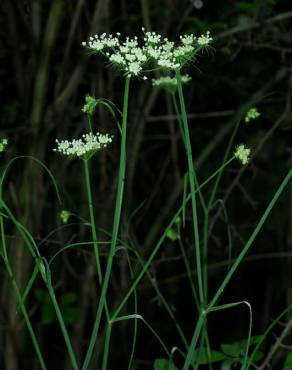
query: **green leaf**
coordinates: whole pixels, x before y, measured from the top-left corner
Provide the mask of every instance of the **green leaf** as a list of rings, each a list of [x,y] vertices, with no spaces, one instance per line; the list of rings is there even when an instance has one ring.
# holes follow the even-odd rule
[[[292,368],[292,352],[288,354],[285,361],[284,365],[283,370],[291,370]]]
[[[229,356],[234,357],[238,357],[242,356],[245,350],[248,343],[248,339],[245,339],[240,341],[234,342],[230,344],[222,344],[221,346],[221,350],[226,354]],[[261,340],[263,336],[259,335],[260,336],[252,336],[250,339],[250,346],[252,346],[258,344]],[[260,351],[257,355],[258,359],[261,355],[261,354]]]
[[[208,352],[207,348],[203,348],[199,349],[196,349],[194,352],[193,359],[192,363],[197,365],[198,364],[203,365],[221,361],[226,359],[227,357],[224,353],[216,351],[210,350],[210,356],[208,356]]]
[[[178,370],[176,366],[170,361],[166,359],[156,359],[154,363],[154,370]]]

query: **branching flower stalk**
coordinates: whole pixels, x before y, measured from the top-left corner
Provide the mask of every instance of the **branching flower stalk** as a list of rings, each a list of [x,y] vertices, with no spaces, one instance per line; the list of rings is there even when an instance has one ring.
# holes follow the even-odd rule
[[[88,42],[83,42],[82,45],[93,52],[103,54],[110,62],[113,65],[123,72],[126,78],[123,109],[122,134],[120,156],[120,163],[118,179],[118,185],[112,233],[112,240],[109,252],[105,276],[103,281],[99,303],[88,350],[86,354],[82,370],[86,370],[90,364],[99,329],[102,313],[105,306],[106,295],[109,283],[119,230],[120,219],[123,197],[126,162],[126,131],[129,90],[130,80],[132,76],[142,76],[145,80],[147,77],[143,74],[145,65],[150,63],[157,69],[175,72],[178,86],[183,125],[183,131],[185,132],[189,170],[189,177],[192,196],[192,204],[196,250],[196,256],[199,281],[198,283],[199,287],[200,303],[202,307],[204,303],[203,284],[202,286],[199,240],[195,193],[195,184],[192,158],[192,154],[185,108],[182,91],[180,69],[187,63],[192,60],[198,51],[207,47],[209,43],[212,39],[208,33],[197,38],[193,35],[184,35],[180,37],[180,44],[177,46],[166,38],[162,39],[161,35],[154,32],[146,32],[143,28],[144,36],[144,45],[140,47],[137,36],[131,39],[127,37],[124,42],[120,42],[120,33],[115,36],[105,34],[92,36]],[[111,331],[111,322],[108,321],[106,336],[106,354],[108,353]],[[104,358],[103,364],[107,364],[107,359]],[[90,109],[90,101],[88,101],[88,109]]]

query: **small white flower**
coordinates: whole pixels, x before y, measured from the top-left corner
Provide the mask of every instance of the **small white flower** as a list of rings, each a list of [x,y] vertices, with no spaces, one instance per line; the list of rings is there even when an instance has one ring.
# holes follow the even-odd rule
[[[161,54],[161,50],[157,47],[155,47],[149,46],[146,50],[146,51],[149,56],[150,57],[154,59],[159,59],[159,58]]]
[[[181,39],[182,44],[187,45],[193,45],[195,43],[196,39],[196,37],[192,34],[188,35],[186,35],[180,36],[180,41]]]
[[[153,44],[157,44],[159,43],[161,39],[161,35],[158,34],[154,32],[146,32],[145,35],[144,40],[146,43]]]
[[[119,64],[121,65],[125,65],[126,63],[125,58],[119,53],[115,54],[112,54],[109,58],[109,60],[113,63]]]
[[[245,165],[249,162],[251,150],[248,148],[246,148],[244,144],[239,144],[241,145],[238,145],[234,153],[235,158],[236,158],[244,165]]]
[[[209,44],[213,39],[210,35],[210,31],[207,31],[205,35],[202,34],[198,39],[198,41],[197,39],[199,45],[201,46],[205,46],[209,45]]]
[[[129,74],[132,74],[136,76],[141,72],[142,68],[139,62],[133,62],[129,64],[128,69]]]
[[[132,62],[136,60],[136,56],[133,54],[126,54],[125,57],[126,60],[130,62]]]

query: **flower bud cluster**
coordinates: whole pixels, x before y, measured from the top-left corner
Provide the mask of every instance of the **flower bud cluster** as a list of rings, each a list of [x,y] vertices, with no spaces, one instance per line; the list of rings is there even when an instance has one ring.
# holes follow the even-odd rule
[[[5,137],[4,139],[0,139],[0,153],[5,151],[6,148],[8,144],[8,141]]]
[[[69,219],[71,215],[71,213],[70,212],[66,210],[62,210],[60,214],[60,218],[62,222],[62,223],[67,224]]]
[[[140,76],[145,69],[145,64],[150,63],[154,68],[174,71],[182,68],[188,62],[193,59],[194,55],[200,50],[207,47],[212,40],[209,32],[197,38],[192,34],[180,36],[180,42],[176,44],[166,38],[155,32],[146,32],[143,27],[144,36],[142,45],[139,46],[138,37],[128,38],[122,43],[119,38],[120,36],[119,32],[116,36],[106,34],[91,36],[88,42],[83,42],[82,45],[95,52],[101,53],[105,55],[111,63],[119,68],[128,76]]]
[[[247,123],[259,117],[260,115],[260,114],[256,108],[251,108],[246,114],[245,118],[245,122]]]
[[[63,155],[73,157],[78,157],[87,160],[98,151],[102,149],[107,147],[112,141],[112,137],[107,134],[102,134],[98,133],[94,134],[90,133],[88,134],[84,134],[81,139],[73,139],[72,141],[64,140],[60,141],[56,138],[57,148],[53,149],[55,152],[59,152]]]
[[[81,111],[91,116],[95,113],[94,112],[96,104],[96,100],[93,96],[87,95],[86,94],[85,101],[86,102]]]
[[[244,144],[239,144],[241,145],[238,145],[234,153],[235,158],[236,158],[244,165],[245,165],[249,162],[250,158],[250,155],[251,151],[248,147],[247,149]]]

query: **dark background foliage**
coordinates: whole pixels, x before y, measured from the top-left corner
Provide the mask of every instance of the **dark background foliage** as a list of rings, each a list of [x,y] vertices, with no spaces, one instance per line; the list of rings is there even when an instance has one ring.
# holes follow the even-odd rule
[[[49,231],[62,224],[58,214],[63,208],[87,218],[86,197],[83,188],[80,162],[63,160],[52,151],[55,138],[75,138],[86,130],[86,119],[81,111],[86,93],[110,99],[121,109],[122,104],[123,80],[116,72],[106,66],[102,57],[90,56],[80,45],[93,33],[119,31],[129,36],[140,35],[142,25],[175,40],[183,32],[202,33],[209,29],[214,37],[214,53],[200,57],[195,66],[186,71],[194,78],[185,90],[192,143],[199,180],[203,182],[220,164],[236,117],[246,111],[247,105],[256,99],[261,118],[240,128],[235,143],[246,142],[254,154],[249,167],[242,168],[234,162],[226,171],[222,179],[218,195],[226,206],[232,234],[233,256],[237,256],[291,164],[291,91],[292,15],[289,1],[273,0],[234,1],[144,0],[127,1],[123,0],[34,0],[20,1],[3,0],[1,4],[0,99],[1,136],[9,138],[9,149],[1,159],[1,166],[5,166],[12,157],[23,154],[36,156],[50,168],[60,185],[62,201],[60,206],[47,175],[29,160],[19,160],[10,171],[5,184],[5,197],[19,220],[24,223],[40,244],[41,253],[48,258],[70,241],[89,240],[90,235],[85,227],[79,225],[76,216],[69,219],[75,224],[44,239]],[[182,200],[183,176],[186,170],[186,160],[169,96],[152,88],[150,82],[135,80],[131,86],[129,121],[127,183],[122,219],[122,236],[146,258]],[[291,186],[281,198],[244,262],[227,288],[221,303],[245,300],[251,303],[253,310],[253,334],[261,334],[275,316],[292,302],[291,248],[292,194]],[[82,358],[87,344],[97,302],[98,289],[93,265],[94,260],[90,247],[63,252],[53,265],[53,275],[57,294],[62,303],[78,358]],[[0,369],[38,369],[31,342],[17,307],[17,302],[3,265],[1,265],[0,308]],[[197,316],[177,243],[169,240],[162,249],[151,270],[187,335],[191,338]],[[119,149],[118,131],[109,113],[98,107],[94,124],[99,131],[112,133],[117,138],[111,149],[100,153],[92,162],[98,228],[110,231],[113,216]],[[50,369],[71,369],[64,353],[65,347],[44,287],[40,279],[35,282],[27,303],[31,317]],[[210,296],[227,272],[227,241],[226,226],[222,212],[215,208],[210,223],[209,254]],[[138,310],[155,328],[170,347],[180,345],[174,326],[162,308],[148,280],[144,279],[139,288]],[[212,348],[247,337],[248,315],[243,307],[210,316],[209,327]],[[133,323],[116,325],[113,336],[109,369],[126,369],[132,341]],[[32,262],[15,230],[8,224],[10,256],[18,283],[24,287],[32,271]],[[135,363],[137,369],[151,369],[155,358],[164,356],[162,349],[142,323],[139,327]],[[126,257],[121,253],[115,264],[109,294],[111,307],[117,305],[130,283]],[[272,369],[280,368],[290,347],[280,346],[272,360]],[[187,224],[183,234],[190,260],[194,258],[191,226]],[[264,351],[266,356],[283,326],[277,325],[265,344]],[[98,369],[102,346],[97,346],[94,369]],[[292,322],[288,313],[283,319],[284,329]],[[133,311],[133,301],[127,306],[127,314]],[[285,345],[292,345],[288,335],[284,340]],[[106,235],[100,230],[99,239],[104,239]]]

